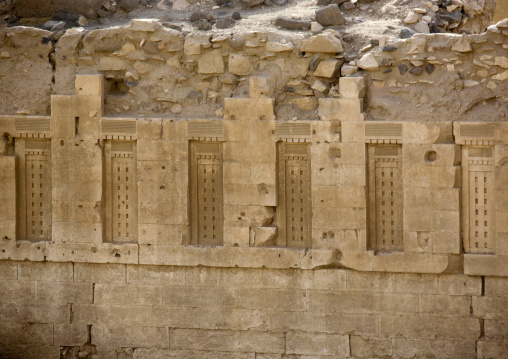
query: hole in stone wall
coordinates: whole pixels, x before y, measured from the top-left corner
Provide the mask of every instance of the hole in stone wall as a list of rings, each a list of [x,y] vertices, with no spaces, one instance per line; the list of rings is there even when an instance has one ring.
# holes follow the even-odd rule
[[[114,79],[106,79],[105,82],[105,89],[107,94],[117,96],[121,96],[126,94],[130,91],[128,87],[125,83],[123,79],[116,79],[112,78]]]
[[[425,155],[425,161],[431,163],[429,162],[434,162],[437,158],[437,153],[434,151],[428,151]]]

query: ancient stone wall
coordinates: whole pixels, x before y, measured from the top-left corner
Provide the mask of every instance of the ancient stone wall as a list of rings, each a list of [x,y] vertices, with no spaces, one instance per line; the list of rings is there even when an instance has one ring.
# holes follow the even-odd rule
[[[66,357],[115,358],[193,357],[216,358],[421,357],[486,358],[507,356],[506,311],[508,260],[508,132],[507,117],[508,59],[506,55],[508,22],[500,22],[481,35],[419,34],[405,40],[383,39],[359,60],[346,62],[341,36],[332,29],[310,37],[269,33],[182,33],[165,27],[155,20],[133,20],[128,26],[95,30],[71,29],[55,42],[48,31],[25,28],[1,28],[0,69],[3,82],[0,104],[0,225],[1,321],[0,357]]]

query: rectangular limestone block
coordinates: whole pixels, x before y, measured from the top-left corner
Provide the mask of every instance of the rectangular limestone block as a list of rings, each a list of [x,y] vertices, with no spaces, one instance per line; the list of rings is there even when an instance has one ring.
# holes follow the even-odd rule
[[[476,358],[476,343],[474,339],[470,339],[466,340],[458,338],[456,340],[414,339],[393,339],[393,357],[402,358],[420,357],[451,358]],[[478,341],[479,345],[483,341]]]
[[[313,210],[313,217],[312,219],[313,227],[336,229],[362,229],[366,228],[366,208],[353,208],[315,207]]]
[[[478,341],[478,358],[504,358],[508,357],[508,343],[504,342],[490,341]]]
[[[311,165],[312,171],[312,182],[313,186],[366,186],[366,165],[359,165],[318,163],[314,163]]]
[[[59,303],[92,303],[93,299],[93,287],[92,283],[55,282],[51,281],[37,281],[37,293],[38,301],[42,302]]]
[[[76,96],[64,95],[51,95],[51,117],[62,117],[73,118],[78,115],[76,109],[78,105],[77,98]]]
[[[95,117],[89,118],[91,117],[79,117],[78,119],[74,118],[76,130],[76,134],[82,139],[86,139],[91,140],[97,143],[97,139],[101,137],[101,123],[99,118]]]
[[[164,327],[142,326],[110,326],[92,325],[92,345],[102,346],[125,347],[143,347],[164,348],[168,348],[168,329]]]
[[[261,183],[259,184],[224,184],[224,205],[247,205],[270,206],[277,206],[277,196],[275,184],[269,184]]]
[[[317,269],[315,270],[303,270],[295,272],[294,285],[297,288],[303,289],[326,290],[346,290],[346,283],[347,271],[340,269]],[[270,272],[266,275],[270,276]]]
[[[53,208],[52,215],[52,220],[55,222],[70,222],[93,223],[101,223],[101,208],[97,204],[97,202],[71,201],[54,200],[52,203]]]
[[[495,255],[469,254],[464,254],[464,273],[470,275],[500,276],[504,277],[508,277],[508,255]]]
[[[366,229],[345,229],[325,228],[313,227],[312,231],[313,247],[321,249],[337,249],[341,251],[353,251],[351,252],[363,251],[367,249],[366,242]]]
[[[430,235],[432,242],[432,252],[438,254],[443,254],[447,253],[454,254],[460,254],[462,246],[460,232],[438,231],[434,232],[431,232]]]
[[[241,247],[249,247],[249,243],[250,227],[224,227],[224,238],[223,242],[224,246]]]
[[[76,118],[78,117],[72,116],[51,116],[51,134],[53,138],[66,138],[68,139],[76,137]]]
[[[320,310],[319,308],[327,308],[328,312],[337,314],[344,313],[368,314],[403,315],[417,314],[419,309],[418,306],[418,294],[405,294],[354,292],[341,292],[335,291],[331,292],[309,291],[307,295],[308,296],[309,310],[313,311]]]
[[[280,332],[237,331],[219,330],[181,329],[172,329],[169,336],[170,340],[170,347],[176,349],[199,349],[204,350],[249,352],[278,353],[284,353],[285,347],[284,333]]]
[[[132,265],[127,265],[127,272],[126,277],[127,283],[152,284],[162,284],[170,286],[184,286],[186,282],[186,275],[192,271],[187,268],[183,269],[178,267],[162,266]]]
[[[404,143],[402,154],[403,162],[410,164],[413,166],[440,167],[448,167],[461,165],[461,150],[460,146],[452,144],[408,144]]]
[[[313,207],[319,207],[360,208],[366,208],[366,195],[364,187],[354,186],[313,186],[312,191],[312,195]]]
[[[76,97],[76,101],[75,116],[86,118],[87,117],[95,118],[99,118],[103,116],[104,109],[104,102],[103,97],[99,96],[91,95],[81,95]]]
[[[97,96],[102,97],[104,93],[104,82],[102,74],[97,74],[89,75],[77,74],[75,80],[75,89],[78,96],[88,95],[89,96]]]
[[[343,143],[358,143],[365,144],[365,123],[361,122],[341,121],[341,135]]]
[[[443,274],[439,276],[439,293],[441,294],[454,296],[459,295],[463,296],[474,295],[478,296],[481,295],[482,289],[482,282],[481,278],[477,276],[473,276],[457,274]],[[486,282],[492,278],[487,276],[485,279]]]
[[[162,133],[162,119],[154,118],[137,118],[137,136],[138,140],[140,139],[149,140],[147,139],[156,140],[160,140]],[[159,142],[162,144],[162,141]],[[138,147],[139,150],[139,144]]]
[[[339,93],[341,99],[354,99],[363,98],[365,95],[365,83],[363,77],[341,77],[339,80]]]
[[[460,215],[458,212],[451,210],[438,210],[416,209],[406,209],[404,212],[404,230],[409,231],[446,231],[459,233],[460,229]]]
[[[418,188],[406,187],[404,190],[403,201],[404,199],[404,208],[425,209],[454,210],[459,211],[460,193],[460,188]]]
[[[86,243],[100,243],[103,239],[102,230],[103,226],[102,222],[89,223],[77,222],[52,222],[52,240],[55,242],[65,243],[63,242]]]
[[[0,281],[0,302],[5,305],[6,304],[11,303],[19,305],[33,305],[36,301],[36,288],[35,281],[22,281],[18,280],[14,281],[8,280],[10,281]]]
[[[138,223],[143,224],[152,224],[167,225],[171,224],[176,225],[184,225],[188,224],[188,219],[187,206],[183,205],[179,206],[175,203],[159,201],[140,201],[138,204]]]
[[[73,267],[72,263],[63,263],[41,262],[19,262],[19,272],[18,279],[23,280],[51,281],[58,282],[73,282]]]
[[[417,293],[439,294],[439,285],[438,276],[430,274],[396,273],[386,273],[364,272],[351,271],[347,273],[347,288],[351,291],[355,291],[374,292],[419,294]]]
[[[74,281],[77,282],[108,283],[125,283],[126,277],[126,273],[125,265],[121,264],[107,264],[85,263],[74,263]]]
[[[318,141],[317,143],[313,143],[311,148],[312,156],[312,161],[320,163],[358,164],[362,165],[366,163],[366,148],[365,144],[359,143],[342,143],[334,142],[330,143]]]
[[[224,225],[232,227],[248,227],[255,223],[266,225],[272,224],[275,213],[275,207],[270,207],[255,205],[226,205],[224,208]]]
[[[500,297],[472,296],[472,301],[473,315],[480,318],[487,319],[503,319],[507,318],[508,312],[508,308],[506,305],[506,298]]]
[[[232,162],[226,162],[223,164],[224,178],[224,183],[251,184],[276,184],[276,167],[275,163],[253,163],[248,165],[244,163]]]
[[[15,132],[16,130],[15,121],[14,117],[8,116],[1,116],[0,114],[0,132],[4,133],[8,133],[12,136]]]
[[[349,357],[349,335],[298,332],[288,332],[286,338],[286,353],[290,354],[311,355],[330,355],[336,358],[345,358]]]
[[[426,188],[430,187],[437,188],[460,188],[461,168],[458,166],[434,167],[422,166],[416,166],[408,164],[405,164],[403,170],[403,176],[404,186]]]
[[[274,100],[269,98],[224,98],[224,120],[238,120],[242,121],[247,120],[262,120],[263,116],[265,121],[274,121],[274,113],[273,109],[274,105]]]
[[[179,225],[173,224],[152,224],[138,223],[138,243],[143,244],[154,244],[175,245],[188,244],[189,230],[188,226],[183,224]]]
[[[355,335],[351,335],[350,339],[351,355],[357,358],[365,358],[392,357],[392,343],[391,339],[385,338],[364,338],[360,336]]]
[[[459,317],[449,318],[422,316],[415,315],[413,316],[380,316],[380,320],[379,335],[383,337],[415,339],[438,339],[477,340],[481,335],[480,321],[476,318]]]
[[[501,297],[508,298],[508,278],[502,277],[485,277],[485,295],[491,297]],[[480,294],[475,293],[476,296]]]
[[[16,156],[0,156],[0,182],[2,185],[2,190],[0,196],[0,238],[5,238],[16,239]]]
[[[88,326],[85,324],[69,324],[55,323],[54,328],[54,345],[65,346],[80,346],[87,342],[89,333]]]
[[[364,111],[364,99],[351,99],[340,99],[339,101],[340,110],[338,119],[342,121],[350,121],[363,122],[364,120],[363,109]]]
[[[26,344],[41,346],[53,345],[53,323],[28,323],[6,322],[2,322],[0,326],[0,343],[5,345]]]
[[[138,161],[149,161],[174,162],[175,160],[174,154],[175,148],[174,142],[165,140],[153,139],[138,139],[136,148],[137,150],[137,157]]]
[[[273,142],[226,142],[223,146],[223,156],[224,162],[234,162],[250,164],[255,162],[274,163],[276,162],[276,144]]]
[[[96,283],[94,286],[94,303],[100,304],[123,305],[141,305],[158,306],[162,305],[162,287],[159,285],[131,284]]]
[[[170,358],[189,359],[197,358],[208,359],[220,359],[218,358],[227,359],[280,359],[280,355],[276,354],[275,355],[254,353],[243,353],[208,351],[184,350],[163,349],[143,348],[137,348],[134,352],[134,358],[137,359]]]
[[[257,77],[253,76],[249,78],[249,98],[268,98],[272,97],[273,92],[275,85],[275,77],[263,77],[259,76]]]
[[[224,120],[223,125],[224,139],[229,142],[231,141],[244,142],[248,142],[250,137],[249,132],[246,128],[244,121],[230,120]]]
[[[161,139],[164,140],[175,141],[180,140],[180,141],[187,138],[187,125],[188,121],[180,120],[166,119],[162,119],[162,128]]]
[[[485,331],[485,339],[488,341],[495,341],[506,342],[508,338],[508,334],[506,333],[505,329],[508,325],[508,320],[504,319],[487,319],[484,321]]]
[[[17,280],[18,278],[18,262],[14,261],[3,261],[1,262],[0,263],[0,275],[3,279],[8,280]]]
[[[460,296],[438,295],[420,295],[419,300],[419,312],[424,316],[447,317],[469,317],[470,315],[471,300],[469,296]]]

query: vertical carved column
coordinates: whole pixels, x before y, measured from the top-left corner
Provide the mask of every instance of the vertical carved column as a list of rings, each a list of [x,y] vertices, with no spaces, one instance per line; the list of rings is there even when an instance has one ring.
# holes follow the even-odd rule
[[[278,151],[279,171],[279,207],[277,212],[280,217],[280,242],[286,243],[278,243],[288,247],[301,248],[310,247],[312,243],[311,232],[311,220],[312,206],[311,202],[310,159],[310,145],[305,143],[291,143],[279,142]]]
[[[466,251],[470,253],[495,253],[494,236],[494,217],[495,203],[493,194],[495,185],[493,159],[493,149],[488,147],[468,147],[463,148],[464,155],[463,168],[464,195],[465,199],[463,208],[466,212],[465,216],[468,224],[464,235]]]
[[[402,234],[402,196],[401,165],[400,161],[401,153],[401,145],[370,145],[368,150],[369,160],[369,199],[371,220],[370,221],[370,241],[371,249],[382,251],[394,251],[403,249]]]
[[[105,146],[106,167],[105,171],[106,179],[105,191],[106,205],[106,240],[113,242],[129,242],[136,241],[137,237],[137,186],[136,153],[136,143],[132,141],[125,142],[121,141],[106,141]]]
[[[19,220],[18,231],[18,238],[37,241],[51,239],[51,191],[50,144],[50,140],[32,140],[18,139],[16,150],[19,157],[18,172],[20,175],[18,178],[18,209],[19,207],[18,216]]]
[[[223,195],[222,156],[222,143],[193,142],[190,143],[191,149],[190,165],[191,213],[191,243],[201,245],[222,245],[223,241]]]

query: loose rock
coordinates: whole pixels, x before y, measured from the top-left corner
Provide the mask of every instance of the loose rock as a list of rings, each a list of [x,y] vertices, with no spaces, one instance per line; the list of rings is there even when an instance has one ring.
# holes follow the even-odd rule
[[[286,17],[278,17],[275,22],[275,26],[291,30],[309,30],[311,26],[311,22],[309,21],[297,20]]]
[[[368,54],[363,55],[361,59],[357,62],[358,67],[359,67],[365,70],[372,71],[379,69],[379,64],[372,53],[366,53]]]
[[[324,26],[336,26],[344,24],[344,19],[338,5],[332,4],[320,9],[316,10],[316,21],[320,24]]]

